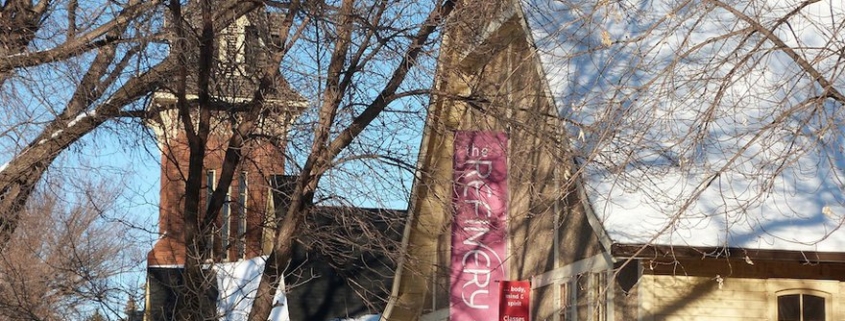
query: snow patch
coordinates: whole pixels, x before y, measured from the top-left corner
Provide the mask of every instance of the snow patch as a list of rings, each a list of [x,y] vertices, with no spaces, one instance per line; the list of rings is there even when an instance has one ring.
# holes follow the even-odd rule
[[[381,319],[381,315],[379,314],[368,314],[370,315],[366,315],[355,318],[347,319],[334,319],[331,321],[380,321]]]
[[[73,120],[67,124],[67,127],[71,127],[75,126],[78,122],[86,118],[92,117],[96,116],[96,110],[91,110],[78,114]]]
[[[641,8],[608,4],[596,6],[594,1],[566,1],[522,0],[523,9],[555,102],[564,116],[583,125],[570,129],[573,144],[584,156],[583,177],[595,213],[614,243],[648,243],[673,246],[730,247],[776,250],[839,252],[845,247],[845,231],[838,230],[845,224],[845,157],[844,116],[835,104],[813,100],[819,88],[814,77],[810,77],[783,51],[773,50],[754,56],[764,64],[738,64],[735,55],[751,54],[742,34],[730,36],[742,22],[727,10],[704,10],[695,3],[677,9],[678,2],[645,1]],[[845,78],[837,69],[840,57],[821,48],[842,39],[832,29],[830,21],[845,14],[844,2],[825,0],[807,7],[774,32],[810,62],[836,88],[845,88]],[[764,21],[775,21],[795,8],[797,2],[768,0],[739,8]],[[729,81],[719,82],[735,69],[740,71]],[[704,23],[687,23],[701,19]]]
[[[254,300],[264,267],[266,257],[256,257],[251,259],[237,262],[215,264],[214,269],[216,270],[219,296],[217,304],[218,312],[222,317],[218,320],[225,321],[243,321],[247,320]],[[282,281],[274,299],[274,307],[268,320],[275,321],[290,321],[286,299],[284,295],[284,284]]]

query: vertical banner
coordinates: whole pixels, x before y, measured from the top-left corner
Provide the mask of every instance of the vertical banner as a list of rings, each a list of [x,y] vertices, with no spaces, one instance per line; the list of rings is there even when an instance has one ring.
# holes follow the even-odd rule
[[[453,168],[453,197],[454,219],[451,238],[450,321],[488,321],[498,319],[499,311],[498,307],[499,299],[496,282],[507,278],[504,260],[506,256],[507,200],[507,135],[501,132],[461,131],[455,133]]]
[[[500,288],[499,318],[496,320],[507,321],[530,321],[530,291],[531,289],[529,281],[500,281]]]

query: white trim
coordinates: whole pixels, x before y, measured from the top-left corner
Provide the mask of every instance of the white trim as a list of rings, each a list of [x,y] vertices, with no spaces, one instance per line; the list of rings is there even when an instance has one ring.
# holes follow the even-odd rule
[[[535,289],[560,282],[565,279],[586,272],[598,272],[607,270],[613,268],[613,261],[608,259],[609,257],[605,252],[567,265],[536,276],[532,277],[532,289]]]
[[[572,276],[568,278],[567,293],[568,305],[567,314],[568,320],[577,321],[578,319],[578,290],[579,286],[577,277]]]
[[[579,178],[575,182],[576,188],[579,194],[579,197],[583,206],[588,222],[596,234],[597,238],[602,245],[606,252],[611,252],[612,240],[604,228],[603,224],[594,211],[590,200],[583,183]]]
[[[552,317],[552,321],[560,321],[560,316],[562,309],[561,294],[562,296],[561,290],[560,292],[561,283],[557,282],[553,282],[551,286],[553,286],[553,307],[555,308],[554,313]]]
[[[151,303],[150,282],[150,276],[148,272],[145,279],[146,282],[144,286],[144,298],[145,300],[144,305],[145,305],[143,318],[142,319],[143,321],[147,321],[151,319],[151,309],[147,308],[149,307]]]
[[[517,12],[521,12],[521,6],[518,11],[516,5],[504,5],[508,8],[501,12],[489,22],[478,37],[470,40],[473,44],[464,51],[456,53],[459,55],[457,60],[459,65],[465,65],[465,60],[473,54],[483,52],[482,48],[485,44],[489,44],[494,40],[489,40],[501,30],[507,23],[513,19],[521,17]]]
[[[591,203],[580,179],[576,179],[575,183],[589,223],[597,235],[598,239],[608,253],[613,242],[605,230],[602,223],[596,215],[592,208]],[[513,1],[513,9],[523,29],[526,40],[531,48],[536,48],[536,44],[530,27],[526,18],[520,1]],[[559,110],[553,96],[543,64],[538,55],[533,55],[535,63],[535,67],[538,73],[544,81],[542,81],[543,89],[549,105],[555,107],[555,110]]]
[[[478,39],[478,43],[480,44],[484,43],[510,20],[517,14],[516,6],[512,5],[505,5],[506,9],[495,19],[491,21],[486,27],[482,34]],[[474,51],[479,46],[475,46],[466,54],[469,54]]]
[[[247,225],[248,223],[248,214],[249,193],[248,172],[241,169],[238,179],[238,204],[239,202],[238,216],[237,237],[238,247],[236,251],[238,255],[238,260],[243,260],[247,259],[247,239],[246,234],[249,229]],[[244,233],[240,233],[242,229]]]
[[[162,265],[148,265],[147,268],[185,268],[185,264],[164,264]],[[213,268],[216,263],[208,264],[210,263],[204,263],[200,266],[204,269]]]
[[[224,197],[224,202],[221,208],[220,216],[221,220],[221,246],[223,253],[223,260],[227,262],[233,261],[229,255],[232,244],[230,237],[232,233],[232,223],[231,225],[232,218],[231,195],[231,184],[230,184]],[[224,229],[226,233],[222,233]]]
[[[293,107],[299,107],[304,108],[308,106],[307,100],[292,100],[274,99],[270,99],[265,99],[265,103],[276,104],[286,104]],[[253,101],[254,97],[224,96],[212,96],[212,98],[229,103],[247,103]],[[164,92],[158,91],[153,93],[153,101],[159,102],[157,101],[176,102],[177,100],[177,96],[169,92]],[[198,100],[200,96],[193,94],[186,94],[185,97],[189,102]]]
[[[445,135],[438,134],[436,129],[429,126],[438,110],[432,111],[432,107],[436,106],[436,102],[430,101],[427,107],[427,113],[418,155],[414,172],[404,228],[400,245],[400,255],[396,261],[396,267],[393,277],[390,297],[382,314],[383,320],[390,320],[393,310],[401,296],[410,295],[401,292],[406,259],[409,254],[410,240],[418,220],[417,216],[418,204],[422,201],[419,197],[422,182],[420,182],[425,176],[422,169],[426,165],[431,165],[432,159],[436,153],[427,149],[428,145],[432,139],[445,139]],[[437,263],[437,253],[433,253],[435,266],[430,267],[423,267],[420,277],[428,279],[422,282],[425,286],[429,286],[428,282],[435,283]],[[433,88],[438,91],[442,86],[440,56],[438,56],[437,68],[435,71]],[[424,290],[419,300],[424,300],[427,295],[431,295],[433,304],[436,296],[432,288]],[[449,37],[445,35],[441,43],[441,48],[449,48]],[[448,124],[444,124],[442,129],[449,130]],[[440,242],[434,235],[434,243]],[[444,116],[444,112],[440,110],[440,116]],[[420,303],[419,308],[423,307],[425,303]],[[428,268],[430,274],[426,274],[426,268]]]
[[[536,71],[543,81],[541,81],[546,100],[550,106],[554,107],[554,111],[560,111],[554,98],[550,85],[549,78],[546,73],[542,62],[537,52],[535,39],[534,39],[532,30],[528,24],[528,20],[525,16],[523,7],[521,1],[515,1],[517,0],[511,2],[514,9],[521,27],[522,27],[525,39],[531,49],[533,49],[531,55],[533,59]],[[567,148],[569,146],[562,146]]]
[[[830,293],[809,288],[799,288],[797,289],[793,288],[791,289],[785,289],[768,293],[769,301],[768,311],[771,320],[775,320],[778,318],[779,304],[779,297],[785,295],[799,295],[799,304],[801,307],[798,312],[802,314],[805,309],[800,299],[805,295],[808,295],[822,298],[824,301],[824,309],[825,321],[837,320],[832,312],[835,301],[833,295]]]
[[[586,296],[586,312],[587,321],[596,321],[596,313],[599,308],[597,303],[598,299],[598,292],[601,288],[597,279],[598,275],[594,274],[589,274],[581,276],[586,278],[586,293],[582,293]]]
[[[184,264],[165,264],[163,265],[148,265],[147,268],[184,268]]]
[[[606,284],[607,289],[605,297],[605,320],[612,321],[616,321],[615,314],[615,281],[614,277],[615,273],[613,269],[610,269],[605,272]]]

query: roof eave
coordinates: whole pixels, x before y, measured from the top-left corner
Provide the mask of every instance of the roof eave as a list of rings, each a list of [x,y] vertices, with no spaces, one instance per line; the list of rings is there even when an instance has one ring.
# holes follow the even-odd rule
[[[623,259],[644,259],[661,260],[692,259],[748,259],[756,261],[786,261],[808,263],[845,263],[845,252],[798,251],[794,250],[762,249],[753,249],[730,247],[675,246],[671,245],[631,244],[613,243],[610,247],[610,252],[613,257]]]

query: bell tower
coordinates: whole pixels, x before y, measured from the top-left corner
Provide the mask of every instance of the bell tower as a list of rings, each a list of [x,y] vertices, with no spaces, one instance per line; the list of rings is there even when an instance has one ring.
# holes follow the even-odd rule
[[[227,189],[225,202],[217,219],[208,250],[215,261],[230,262],[262,255],[262,245],[274,219],[274,202],[271,191],[276,190],[284,179],[284,148],[288,128],[304,104],[286,83],[280,83],[276,89],[277,94],[265,98],[262,108],[266,110],[258,120],[257,129],[241,151],[242,158],[236,169],[231,186]],[[235,21],[221,32],[215,40],[215,61],[209,87],[215,103],[212,112],[211,128],[206,148],[201,204],[208,204],[209,195],[216,189],[229,139],[233,135],[232,126],[236,126],[243,117],[238,107],[251,100],[258,87],[257,75],[268,62],[266,41],[274,37],[272,32],[279,17],[265,12],[254,12]],[[184,193],[188,167],[189,151],[187,138],[175,107],[177,97],[165,89],[153,95],[151,109],[159,111],[151,125],[161,152],[161,180],[159,226],[159,239],[148,255],[148,267],[185,265],[184,223],[181,212],[184,207]],[[196,72],[189,72],[187,83],[188,101],[197,98]]]

